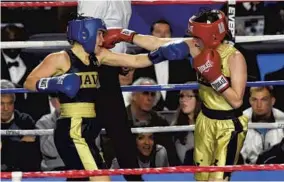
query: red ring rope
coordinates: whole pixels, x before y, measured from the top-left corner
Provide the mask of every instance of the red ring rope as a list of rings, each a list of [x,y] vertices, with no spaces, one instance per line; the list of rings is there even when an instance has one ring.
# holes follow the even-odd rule
[[[77,1],[72,1],[68,2],[64,1],[41,1],[39,2],[1,2],[1,7],[10,7],[14,8],[23,7],[66,7],[75,6],[77,5]],[[177,0],[179,1],[173,0],[156,0],[148,1],[150,0],[145,1],[133,0],[132,3],[132,4],[137,5],[153,5],[180,4],[210,4],[223,3],[227,1],[225,0],[221,0],[215,1],[217,0],[212,1],[206,0]]]
[[[72,178],[76,178],[93,176],[114,175],[120,175],[124,174],[129,175],[152,174],[171,173],[184,173],[207,172],[215,172],[222,171],[226,172],[239,171],[260,171],[267,170],[265,171],[278,170],[284,170],[284,164],[272,164],[268,165],[246,165],[224,166],[180,166],[174,167],[154,168],[150,168],[128,169],[121,169],[99,170],[80,170],[60,171],[38,172],[23,172],[22,175],[23,178],[28,178],[51,177],[58,177],[65,178],[63,177]],[[9,172],[1,172],[1,179],[11,179],[13,173]]]

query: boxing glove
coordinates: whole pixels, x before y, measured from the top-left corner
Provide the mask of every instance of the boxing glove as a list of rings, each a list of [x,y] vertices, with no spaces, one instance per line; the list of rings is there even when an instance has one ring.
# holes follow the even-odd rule
[[[77,93],[80,88],[81,82],[81,80],[79,76],[73,73],[69,74],[65,74],[60,76],[47,78],[41,78],[41,79],[37,81],[36,86],[37,91],[40,92],[61,92],[65,94],[69,97],[71,98],[75,97]]]
[[[174,61],[175,60],[181,60],[185,58],[189,55],[189,47],[186,42],[179,40],[177,41],[172,41],[160,47],[154,51],[151,51],[148,55],[149,60],[154,64],[156,64],[163,61],[168,60]]]
[[[124,42],[133,43],[133,39],[136,32],[131,30],[125,29],[108,29],[106,34],[104,36],[104,40],[103,47],[108,48],[106,49],[110,49],[116,46],[115,45],[115,44],[120,42]]]
[[[216,50],[210,49],[205,49],[198,55],[194,58],[193,65],[196,71],[206,80],[211,84],[212,88],[221,93],[225,91],[229,86],[229,83],[225,76],[222,74],[221,69],[221,58],[219,54]]]

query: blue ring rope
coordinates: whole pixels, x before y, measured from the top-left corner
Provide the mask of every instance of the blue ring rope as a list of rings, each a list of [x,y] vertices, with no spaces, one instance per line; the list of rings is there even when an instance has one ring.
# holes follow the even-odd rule
[[[198,89],[198,83],[194,82],[196,83],[184,84],[178,84],[158,85],[148,85],[128,86],[121,86],[122,91],[126,92],[137,91],[159,91],[163,90],[167,91],[180,90],[191,90]],[[247,87],[251,87],[270,86],[284,86],[284,80],[279,80],[281,81],[261,81],[251,82],[247,82]],[[26,89],[22,88],[17,88],[13,89],[1,89],[1,94],[14,93],[28,93],[33,92],[35,91],[30,91]]]

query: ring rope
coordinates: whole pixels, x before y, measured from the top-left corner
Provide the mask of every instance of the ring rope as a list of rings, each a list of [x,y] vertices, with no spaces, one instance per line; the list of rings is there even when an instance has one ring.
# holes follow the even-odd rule
[[[1,7],[10,7],[14,8],[25,7],[68,7],[77,6],[77,1],[40,1],[38,2],[1,2]],[[166,5],[166,4],[170,5],[171,4],[175,5],[192,4],[214,4],[227,2],[227,0],[132,0],[131,3],[133,5]],[[240,2],[244,1],[248,2],[250,1],[242,0],[238,0],[238,2]],[[249,0],[252,1],[254,0]]]
[[[147,127],[131,128],[132,133],[154,133],[173,132],[192,131],[194,131],[195,125],[185,125],[183,126],[165,126],[159,127],[161,126],[153,127]],[[53,135],[54,130],[52,129],[36,129],[32,130],[0,130],[1,134],[1,136],[7,136],[26,135],[35,135],[39,136],[48,135]],[[272,129],[283,129],[284,127],[284,122],[279,122],[275,123],[248,123],[248,128],[251,129],[259,129],[263,128]],[[102,129],[101,133],[106,133],[104,129]]]
[[[48,49],[60,47],[64,47],[65,48],[70,47],[70,43],[69,45],[68,41],[5,41],[1,42],[1,48],[3,49],[20,48],[31,48],[44,49],[42,48]]]
[[[222,172],[245,171],[265,171],[284,170],[284,164],[270,164],[268,165],[245,165],[223,166],[181,166],[173,167],[151,168],[147,168],[125,169],[120,169],[98,170],[79,170],[57,171],[35,172],[21,172],[23,178],[30,178],[51,177],[56,177],[79,178],[92,176],[127,175],[135,175],[150,174],[173,173],[185,173],[208,172],[217,172],[222,171]],[[1,172],[1,179],[11,179],[13,172]],[[20,176],[19,171],[17,175]]]
[[[45,48],[45,49],[58,47],[62,47],[66,48],[70,46],[71,45],[67,42],[69,41],[4,41],[2,42],[1,43],[1,49],[21,48],[36,48],[40,49]],[[236,36],[236,43],[244,43],[253,42],[272,41],[283,42],[284,40],[284,35],[261,35],[259,36]],[[173,38],[176,40],[180,40],[185,38]]]
[[[196,83],[182,84],[173,84],[147,85],[127,86],[121,86],[121,90],[124,92],[143,91],[163,91],[161,90],[169,91],[182,90],[186,90],[190,89],[191,90],[198,89],[198,83],[194,82]],[[252,87],[271,86],[283,86],[284,84],[284,80],[279,80],[277,81],[263,81],[247,82],[247,87]],[[26,89],[22,88],[15,88],[11,89],[1,89],[1,94],[18,93],[33,93],[37,91],[30,91]]]

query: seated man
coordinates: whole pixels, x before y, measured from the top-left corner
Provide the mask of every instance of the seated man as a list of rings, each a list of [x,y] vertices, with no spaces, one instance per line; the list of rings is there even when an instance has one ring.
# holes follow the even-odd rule
[[[251,107],[244,111],[244,114],[249,118],[249,122],[264,122],[269,123],[280,122],[284,116],[283,112],[273,107],[276,100],[273,94],[273,87],[251,87],[250,90],[250,99],[249,99]],[[280,142],[284,136],[283,129],[249,129],[245,140],[244,145],[241,151],[241,154],[244,160],[244,163],[255,164],[258,157],[262,152],[269,149]]]
[[[14,171],[16,170],[21,171],[36,171],[40,170],[40,163],[41,157],[38,142],[35,136],[2,136],[1,141],[1,160],[1,171]],[[20,113],[19,111],[15,110],[14,105],[16,98],[15,94],[1,94],[1,129],[8,130],[16,130],[35,129],[35,125],[34,121],[31,116],[25,113]],[[10,89],[15,88],[13,84],[7,80],[1,80],[1,89]]]
[[[52,135],[43,135],[45,136],[40,136],[40,148],[42,155],[41,169],[44,171],[60,170],[64,169],[65,166],[60,156],[59,155],[54,142],[54,136]],[[56,120],[59,118],[60,114],[60,103],[56,95],[57,94],[50,94],[50,101],[52,105],[55,109],[49,114],[43,116],[37,121],[36,126],[37,129],[54,129],[56,125]]]

